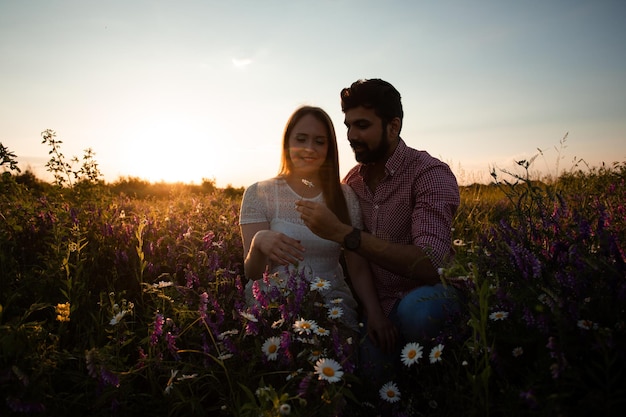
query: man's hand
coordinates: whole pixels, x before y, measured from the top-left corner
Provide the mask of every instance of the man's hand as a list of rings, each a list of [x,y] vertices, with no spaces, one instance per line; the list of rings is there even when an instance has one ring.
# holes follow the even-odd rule
[[[375,346],[377,346],[384,353],[388,353],[392,352],[399,338],[399,331],[387,317],[381,314],[373,317],[367,317],[367,331],[368,337],[370,337]]]
[[[335,214],[327,206],[307,200],[298,200],[296,203],[296,208],[305,224],[310,230],[321,238],[334,241],[338,243],[343,243],[343,237],[352,230],[352,227],[341,222]]]

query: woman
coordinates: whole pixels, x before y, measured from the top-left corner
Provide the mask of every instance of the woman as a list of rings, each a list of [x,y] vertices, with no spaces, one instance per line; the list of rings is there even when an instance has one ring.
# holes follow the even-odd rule
[[[252,185],[246,189],[241,203],[240,221],[244,252],[244,275],[250,280],[245,287],[250,295],[253,280],[259,280],[267,269],[272,273],[286,274],[291,270],[303,270],[309,278],[319,277],[330,281],[332,290],[324,293],[327,300],[338,298],[343,299],[344,323],[356,330],[358,322],[355,299],[345,279],[340,263],[341,245],[332,241],[323,239],[312,233],[303,222],[295,206],[296,200],[307,199],[325,204],[342,220],[358,228],[362,228],[361,213],[357,197],[347,185],[340,183],[337,144],[333,123],[327,113],[318,107],[305,106],[296,110],[289,119],[284,132],[281,164],[278,176]],[[352,251],[346,251],[345,260],[353,285],[369,316],[384,317],[374,289],[371,272],[367,261]]]

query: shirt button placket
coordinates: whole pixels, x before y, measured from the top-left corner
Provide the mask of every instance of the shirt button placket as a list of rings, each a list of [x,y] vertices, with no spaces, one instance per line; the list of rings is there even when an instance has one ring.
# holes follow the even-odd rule
[[[379,205],[378,203],[374,203],[373,208],[373,216],[376,220],[374,223],[374,229],[376,229],[371,232],[375,235],[376,235],[377,229],[378,229],[382,219],[380,219],[380,217],[379,213],[380,213],[379,209]]]

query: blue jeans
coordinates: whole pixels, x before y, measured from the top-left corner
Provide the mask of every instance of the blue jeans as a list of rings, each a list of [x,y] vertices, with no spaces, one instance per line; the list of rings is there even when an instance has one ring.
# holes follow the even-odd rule
[[[367,329],[366,319],[362,330],[359,357],[360,376],[368,385],[372,384],[371,389],[377,390],[383,384],[395,378],[402,365],[400,355],[405,344],[411,342],[422,342],[428,340],[437,335],[443,323],[448,315],[458,312],[460,308],[458,297],[455,288],[441,284],[419,287],[409,293],[396,304],[389,315],[390,320],[398,327],[401,336],[393,351],[388,353],[384,353],[374,345],[372,341],[366,333]],[[428,354],[425,349],[424,356]]]

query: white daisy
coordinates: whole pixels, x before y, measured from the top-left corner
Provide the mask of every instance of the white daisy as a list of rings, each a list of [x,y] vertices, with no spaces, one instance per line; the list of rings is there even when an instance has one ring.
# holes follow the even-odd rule
[[[231,336],[239,334],[239,330],[237,329],[230,329],[232,330],[228,330],[221,333],[217,336],[218,340],[223,340],[229,336]]]
[[[503,320],[507,318],[509,314],[509,313],[505,311],[495,311],[497,312],[492,312],[489,316],[490,319],[494,321]]]
[[[315,362],[321,358],[321,357],[324,353],[324,351],[316,349],[312,349],[314,350],[311,350],[309,355],[309,359],[311,362]]]
[[[262,351],[266,356],[268,360],[276,360],[278,356],[278,352],[280,348],[280,344],[281,340],[279,337],[268,337],[262,346]]]
[[[284,318],[283,320],[282,318],[278,320],[273,322],[271,326],[274,329],[281,327],[284,323]]]
[[[404,365],[409,366],[418,363],[419,359],[423,357],[423,347],[418,343],[415,342],[411,343],[407,343],[404,347],[401,353],[401,358]]]
[[[313,330],[314,333],[319,336],[327,336],[331,333],[325,328],[320,326],[316,326]]]
[[[328,310],[328,318],[333,319],[337,319],[343,316],[343,312],[344,313],[342,308],[338,306],[331,306]]]
[[[518,346],[519,347],[515,347],[512,351],[512,355],[515,357],[518,357],[522,355],[523,353],[523,348]]]
[[[169,287],[174,285],[174,283],[170,281],[159,281],[158,283],[154,283],[153,286],[155,288],[164,288]]]
[[[114,316],[110,321],[109,325],[114,325],[118,324],[121,320],[127,313],[127,311],[126,310],[122,310],[115,314]]]
[[[331,284],[330,286],[330,281],[323,279],[319,277],[317,277],[311,282],[310,286],[310,290],[313,291],[320,290],[318,291],[330,289]]]
[[[258,320],[253,314],[246,312],[242,312],[244,311],[240,312],[240,315],[249,321],[254,322],[258,322]]]
[[[296,333],[301,334],[309,334],[317,327],[317,323],[315,321],[311,320],[299,319],[293,325],[293,327]]]
[[[379,391],[380,397],[384,400],[388,402],[393,403],[400,401],[400,397],[401,395],[399,389],[395,383],[390,381],[382,386]]]
[[[599,325],[590,320],[584,319],[582,319],[577,322],[577,326],[582,329],[586,330],[597,329]]]
[[[291,413],[291,407],[289,404],[285,403],[284,403],[280,405],[279,409],[279,413],[281,416],[288,415]]]
[[[315,372],[320,380],[325,380],[332,383],[340,381],[342,376],[343,376],[343,372],[340,364],[333,359],[325,358],[321,358],[316,362],[315,367]]]
[[[217,359],[221,361],[224,361],[233,357],[234,355],[231,353],[223,353],[218,356]]]
[[[440,344],[432,348],[429,356],[430,362],[431,364],[437,362],[441,361],[441,357],[443,349],[444,349],[444,345]]]

